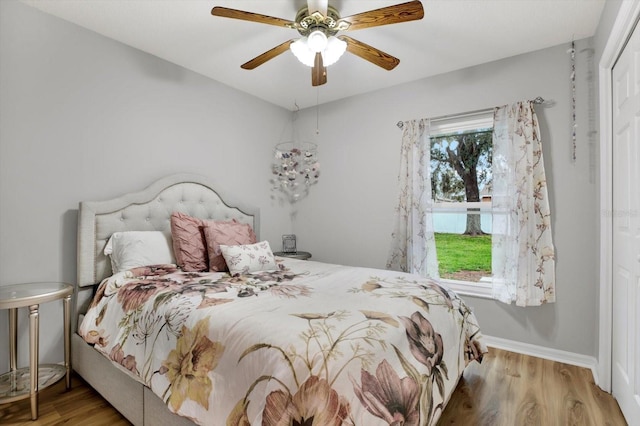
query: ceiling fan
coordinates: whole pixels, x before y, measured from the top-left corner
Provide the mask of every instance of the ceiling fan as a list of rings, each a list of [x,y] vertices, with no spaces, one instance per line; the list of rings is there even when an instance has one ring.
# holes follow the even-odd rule
[[[307,6],[299,10],[294,21],[225,7],[213,7],[211,15],[261,23],[297,30],[301,38],[288,40],[241,65],[243,69],[252,70],[290,49],[299,60],[306,65],[312,67],[312,86],[318,86],[327,83],[326,67],[336,62],[345,51],[349,52],[387,70],[391,70],[399,64],[400,60],[380,50],[345,35],[335,36],[338,32],[356,30],[422,19],[424,12],[421,2],[417,0],[365,12],[341,18],[336,8],[328,5],[328,0],[307,0]]]

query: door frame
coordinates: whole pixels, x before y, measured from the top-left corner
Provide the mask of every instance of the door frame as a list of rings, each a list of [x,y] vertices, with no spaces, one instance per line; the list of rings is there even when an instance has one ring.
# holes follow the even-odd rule
[[[613,201],[612,197],[613,173],[613,161],[612,108],[613,104],[612,79],[613,68],[618,58],[631,34],[640,15],[640,0],[622,2],[602,54],[599,65],[600,153],[600,263],[599,310],[598,376],[594,380],[604,391],[611,392],[612,364],[612,317],[613,313],[612,298],[612,282],[613,278],[612,265],[613,240],[612,236],[613,224]]]

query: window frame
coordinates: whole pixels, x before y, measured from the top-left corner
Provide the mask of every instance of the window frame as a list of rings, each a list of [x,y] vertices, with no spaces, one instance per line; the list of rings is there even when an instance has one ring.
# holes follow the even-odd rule
[[[480,131],[488,129],[493,130],[493,109],[445,117],[431,120],[429,135],[430,139],[462,132],[467,132]],[[478,282],[466,281],[440,278],[440,281],[444,283],[451,289],[460,294],[482,298],[492,299],[492,291],[493,287],[491,278]],[[449,210],[452,214],[450,206],[438,208],[436,203],[432,203],[432,213]],[[493,208],[489,207],[488,211],[493,214]],[[488,209],[482,208],[481,212]]]

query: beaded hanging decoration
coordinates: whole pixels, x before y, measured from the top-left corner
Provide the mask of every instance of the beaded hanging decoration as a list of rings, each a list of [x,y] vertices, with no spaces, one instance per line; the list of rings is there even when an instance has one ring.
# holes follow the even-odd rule
[[[310,187],[318,182],[320,171],[320,164],[317,158],[317,147],[316,143],[298,141],[295,123],[298,117],[299,107],[295,102],[296,111],[292,114],[292,141],[279,143],[275,148],[272,166],[272,184],[273,198],[277,195],[293,204],[308,195]],[[317,126],[316,133],[319,134],[319,119],[317,116]]]
[[[317,144],[309,142],[285,142],[277,145],[274,151],[274,162],[272,165],[272,190],[281,192],[290,203],[294,203],[305,197],[309,191],[309,187],[317,183],[320,173],[320,165],[317,159]]]
[[[571,56],[571,70],[570,77],[572,92],[572,151],[571,153],[573,163],[576,161],[576,133],[577,129],[576,114],[576,76],[575,55],[576,57],[575,43],[573,40],[571,43],[571,48],[567,51]]]

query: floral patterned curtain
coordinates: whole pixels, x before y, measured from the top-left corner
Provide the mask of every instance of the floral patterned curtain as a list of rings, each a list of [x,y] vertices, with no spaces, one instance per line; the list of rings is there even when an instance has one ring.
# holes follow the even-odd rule
[[[407,121],[403,123],[400,172],[398,178],[400,191],[399,195],[391,247],[387,264],[388,269],[419,274],[423,276],[434,278],[438,277],[438,266],[433,226],[431,182],[430,171],[430,144],[429,133],[430,123],[428,119]]]
[[[497,108],[494,112],[493,153],[492,167],[493,177],[492,204],[493,212],[492,239],[493,298],[506,303],[514,302],[519,306],[539,305],[555,301],[555,253],[551,233],[549,205],[538,121],[531,100]]]

